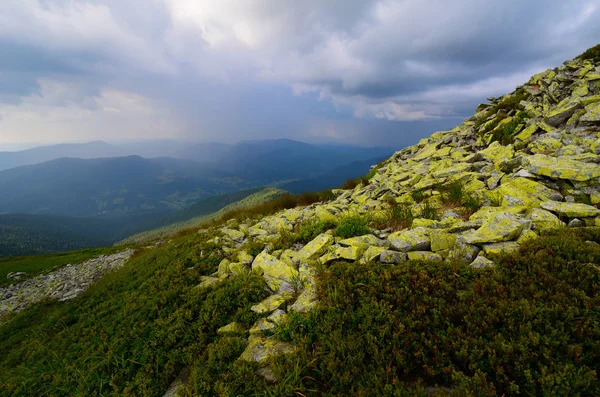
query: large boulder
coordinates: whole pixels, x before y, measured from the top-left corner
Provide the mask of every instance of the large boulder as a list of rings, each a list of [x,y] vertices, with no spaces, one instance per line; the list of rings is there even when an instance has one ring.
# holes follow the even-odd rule
[[[576,181],[586,181],[600,177],[600,167],[596,164],[591,164],[560,157],[554,157],[542,154],[535,154],[524,159],[524,165],[526,169],[535,174],[552,178]]]
[[[425,251],[430,249],[431,240],[430,239],[430,230],[422,227],[418,227],[413,229],[392,233],[388,238],[388,240],[393,247],[398,250],[403,252],[416,251]]]
[[[530,223],[521,217],[507,212],[496,212],[488,215],[488,216],[482,227],[473,232],[467,232],[463,237],[465,242],[471,244],[490,243],[508,241],[517,239],[521,233]]]
[[[272,291],[277,291],[283,282],[291,283],[297,278],[299,274],[295,267],[288,264],[265,252],[261,252],[254,260],[252,264],[252,272],[262,273],[262,274]]]
[[[548,201],[541,204],[542,208],[556,213],[562,216],[565,216],[571,218],[579,218],[594,217],[600,214],[600,210],[593,206],[585,204],[579,203],[573,203],[550,201]]]
[[[332,235],[325,233],[323,233],[304,246],[300,251],[296,254],[295,259],[299,261],[303,261],[314,260],[318,258],[325,253],[330,246],[334,243],[334,239]]]
[[[291,344],[280,341],[272,337],[267,337],[259,335],[251,335],[248,341],[249,341],[248,346],[242,354],[239,359],[243,361],[254,362],[261,363],[271,358],[292,353],[296,350]]]

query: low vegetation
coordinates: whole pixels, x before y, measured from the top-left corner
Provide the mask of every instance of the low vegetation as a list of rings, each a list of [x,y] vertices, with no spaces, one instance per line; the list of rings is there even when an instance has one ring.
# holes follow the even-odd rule
[[[256,365],[236,361],[246,344],[245,338],[216,336],[216,328],[235,320],[247,326],[257,319],[248,307],[265,297],[263,281],[257,276],[232,277],[213,290],[194,289],[201,276],[214,272],[220,260],[217,249],[198,235],[179,237],[174,243],[139,253],[129,264],[102,280],[73,302],[37,306],[16,316],[0,328],[0,386],[6,395],[160,395],[185,367],[190,368],[190,395],[265,395],[280,396],[315,395],[425,395],[426,388],[437,384],[440,395],[451,389],[460,395],[599,395],[597,374],[600,369],[600,273],[594,263],[600,263],[600,246],[585,241],[600,241],[600,231],[566,231],[525,244],[518,254],[501,258],[497,268],[478,272],[459,264],[413,263],[395,266],[336,263],[319,276],[320,308],[307,315],[295,316],[276,332],[279,338],[291,341],[300,349],[293,355],[279,359],[274,367],[281,382],[271,385],[255,373]]]
[[[583,53],[577,57],[578,59],[589,60],[595,62],[600,62],[600,44],[590,48]]]

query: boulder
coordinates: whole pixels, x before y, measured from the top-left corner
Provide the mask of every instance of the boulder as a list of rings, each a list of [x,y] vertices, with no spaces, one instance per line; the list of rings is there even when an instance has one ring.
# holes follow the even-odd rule
[[[237,242],[241,242],[243,240],[245,236],[243,232],[236,230],[227,228],[223,228],[222,230],[221,228],[222,233],[230,239]]]
[[[600,177],[600,167],[596,164],[585,163],[564,158],[548,156],[543,154],[538,154],[524,158],[524,166],[531,172],[535,174],[552,178],[576,181],[586,181]]]
[[[577,217],[579,218],[594,217],[600,215],[600,210],[593,206],[585,204],[579,203],[567,203],[552,201],[542,202],[541,206],[542,208],[556,213],[562,216],[573,218]]]
[[[406,254],[407,253],[388,250],[383,250],[380,254],[380,255],[379,259],[381,263],[390,264],[397,264],[406,262],[407,258]]]
[[[257,272],[262,274],[270,288],[274,291],[278,290],[282,282],[292,283],[296,279],[298,278],[298,272],[296,268],[284,262],[279,260],[275,257],[264,252],[261,252],[254,260],[252,264],[252,271]]]
[[[236,334],[245,333],[246,331],[240,324],[236,322],[232,322],[232,323],[226,325],[218,329],[217,332],[219,334]]]
[[[476,269],[480,269],[494,267],[496,266],[495,262],[492,261],[482,256],[478,256],[470,265],[472,268]]]
[[[388,238],[388,240],[393,247],[398,250],[403,252],[416,251],[424,251],[430,249],[431,240],[429,236],[430,230],[422,227],[418,227],[413,229],[392,233]]]
[[[431,251],[435,252],[452,249],[454,247],[457,238],[455,234],[449,233],[442,231],[436,230],[432,230],[430,233],[431,247]]]
[[[482,247],[486,255],[490,255],[509,254],[516,252],[520,247],[520,243],[509,241],[511,242],[501,242],[497,243],[485,244]]]
[[[547,231],[561,228],[565,227],[565,223],[561,221],[558,217],[550,212],[540,208],[536,208],[531,211],[530,216],[533,225],[533,229],[542,232],[547,232]]]
[[[328,248],[334,243],[334,237],[330,234],[324,233],[318,236],[297,252],[296,257],[297,260],[302,261],[313,260],[318,258],[326,252]]]
[[[251,335],[248,341],[249,341],[248,346],[242,354],[239,359],[243,361],[254,362],[260,363],[271,358],[287,354],[291,354],[295,351],[295,347],[290,344],[278,340],[272,337],[268,337],[257,335]]]
[[[382,247],[372,246],[367,249],[363,255],[363,258],[365,262],[371,262],[377,260],[380,256],[382,252],[386,251],[386,249]]]
[[[489,214],[482,227],[473,232],[467,232],[464,236],[464,242],[471,244],[489,243],[509,241],[518,238],[523,230],[528,227],[529,222],[518,216],[507,212],[497,212]]]
[[[251,307],[251,310],[256,313],[259,314],[269,313],[274,311],[279,308],[292,298],[292,294],[275,294],[270,296],[261,302]]]
[[[415,261],[441,262],[444,260],[440,254],[427,251],[412,251],[407,253],[408,260]]]

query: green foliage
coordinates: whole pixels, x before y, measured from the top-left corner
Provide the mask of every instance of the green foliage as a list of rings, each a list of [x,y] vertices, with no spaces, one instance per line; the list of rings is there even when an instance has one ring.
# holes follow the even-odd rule
[[[349,238],[366,234],[370,232],[369,228],[367,227],[368,221],[365,217],[357,216],[349,216],[341,219],[334,231],[334,236],[345,238]]]
[[[198,358],[217,337],[216,329],[234,320],[248,327],[258,318],[249,307],[266,297],[264,281],[258,276],[233,277],[223,281],[214,289],[195,289],[201,276],[213,273],[221,259],[218,248],[207,241],[209,236],[195,235],[176,239],[176,244],[166,244],[138,254],[122,268],[108,275],[73,301],[36,306],[19,314],[0,327],[0,388],[4,396],[43,395],[161,395],[184,367]]]
[[[350,190],[356,188],[359,184],[368,185],[369,183],[369,179],[366,178],[368,177],[360,177],[358,178],[350,179],[345,182],[340,188],[346,190]]]
[[[497,115],[493,122],[488,125],[484,131],[480,131],[481,135],[496,128],[500,121],[507,117],[505,113],[497,114],[501,110],[508,112],[512,110],[522,110],[521,101],[528,99],[529,94],[523,89],[519,88],[513,94],[502,97],[502,100],[484,112],[475,122],[475,128],[478,129],[484,124],[485,124],[492,115]]]
[[[76,251],[47,255],[0,258],[0,288],[15,282],[14,280],[7,279],[7,274],[13,272],[27,272],[20,280],[34,277],[43,272],[53,270],[67,264],[77,264],[102,255],[107,255],[122,251],[127,247],[119,246],[121,247],[110,247],[87,249]]]
[[[416,190],[414,190],[411,192],[411,196],[416,203],[419,203],[423,201],[426,197],[426,195],[424,191],[420,189]]]
[[[500,143],[505,146],[514,143],[514,134],[518,126],[523,123],[523,121],[530,117],[524,112],[519,112],[513,119],[512,121],[504,126],[499,130],[494,132],[491,138],[490,143],[496,141]]]
[[[295,242],[299,242],[303,244],[306,244],[322,233],[337,226],[337,223],[332,221],[320,221],[318,222],[313,222],[302,225],[299,230],[296,236]]]
[[[438,220],[439,218],[439,210],[434,206],[428,202],[426,202],[422,209],[421,216],[423,218],[433,220]]]
[[[482,201],[478,196],[471,194],[467,194],[464,198],[462,204],[468,214],[472,214],[478,211],[482,206]]]
[[[502,206],[503,199],[503,195],[498,191],[492,191],[494,192],[489,192],[488,191],[487,196],[490,202],[491,206],[498,207]]]
[[[581,193],[575,196],[575,198],[576,202],[581,203],[583,203],[589,205],[593,205],[592,201],[589,195],[583,194],[585,193]]]
[[[597,375],[600,370],[600,272],[591,264],[600,262],[600,247],[583,243],[584,239],[600,240],[600,232],[580,237],[568,232],[527,243],[518,255],[501,258],[497,269],[476,271],[464,265],[413,263],[394,267],[341,263],[332,265],[329,272],[322,276],[319,287],[320,308],[306,315],[293,315],[277,335],[296,344],[300,349],[295,355],[278,360],[275,366],[284,380],[273,388],[282,396],[309,392],[316,395],[401,395],[424,396],[423,386],[438,386],[437,395],[448,395],[447,390],[455,390],[460,396],[543,395],[569,395],[594,396],[600,393]],[[300,374],[288,378],[282,376],[299,370]]]
[[[442,201],[444,204],[461,205],[464,199],[466,194],[465,192],[463,182],[457,181],[444,186],[442,186],[440,190],[442,190]]]
[[[389,203],[390,207],[385,216],[380,218],[376,218],[371,221],[371,225],[375,228],[380,229],[385,229],[390,228],[394,230],[401,230],[410,227],[414,219],[414,215],[411,206],[406,204],[398,204],[393,199]]]
[[[597,45],[588,49],[583,53],[577,57],[577,59],[588,60],[592,61],[593,62],[600,62],[600,44]]]

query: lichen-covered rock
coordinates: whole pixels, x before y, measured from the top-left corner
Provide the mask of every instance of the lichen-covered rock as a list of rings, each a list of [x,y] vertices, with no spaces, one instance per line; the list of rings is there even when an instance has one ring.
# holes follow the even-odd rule
[[[483,256],[478,256],[470,265],[472,268],[477,269],[482,269],[487,268],[494,267],[496,266],[495,262],[492,261],[488,259]]]
[[[406,254],[407,253],[388,250],[383,250],[380,254],[379,258],[381,263],[388,264],[397,264],[406,262],[407,258]]]
[[[271,358],[292,353],[296,350],[291,344],[280,341],[272,337],[268,337],[257,335],[250,335],[248,346],[242,354],[239,359],[243,361],[254,362],[260,363]]]
[[[389,245],[388,241],[380,239],[375,236],[371,234],[366,234],[368,235],[364,235],[350,238],[339,241],[339,244],[345,246],[350,246],[365,249],[372,246],[381,247],[388,247]]]
[[[330,246],[334,243],[334,239],[332,235],[325,233],[323,233],[304,246],[301,250],[297,252],[296,257],[297,260],[302,261],[313,260],[318,258],[325,253]]]
[[[412,251],[407,253],[408,260],[415,261],[443,262],[443,260],[442,256],[440,254],[427,251]]]
[[[530,216],[533,225],[533,229],[541,232],[545,232],[550,230],[559,229],[565,227],[565,223],[561,221],[558,217],[550,212],[540,208],[536,208],[531,211]]]
[[[294,296],[290,294],[275,294],[270,296],[261,302],[251,307],[252,311],[258,314],[268,313],[272,312],[277,309],[278,309]]]
[[[227,228],[223,228],[222,230],[221,228],[222,233],[230,239],[234,241],[241,242],[244,238],[245,236],[243,232],[236,230]]]
[[[541,154],[525,157],[524,164],[527,169],[534,174],[559,179],[564,179],[576,181],[586,181],[600,177],[600,169],[599,165],[586,163],[565,158],[554,157]]]
[[[232,322],[232,323],[226,325],[218,329],[217,332],[219,334],[236,334],[245,333],[246,331],[242,325],[236,322]]]
[[[464,235],[464,242],[471,244],[488,243],[501,242],[515,240],[528,225],[529,222],[520,217],[506,212],[497,212],[489,214],[482,227],[473,232],[469,232]]]
[[[449,233],[443,231],[435,230],[430,231],[431,249],[434,252],[445,250],[449,250],[453,248],[456,242],[457,237],[455,234]]]
[[[431,240],[429,236],[430,230],[422,227],[418,227],[413,229],[398,232],[391,234],[388,238],[388,240],[393,247],[398,250],[403,252],[416,251],[424,251],[430,249]]]
[[[507,242],[501,242],[497,243],[485,244],[482,247],[485,254],[490,255],[508,254],[516,252],[520,248],[520,244],[516,242],[509,241]]]
[[[238,252],[238,262],[247,265],[251,265],[254,259],[254,257],[245,251],[242,251]]]
[[[579,203],[567,203],[552,201],[548,201],[541,204],[542,208],[556,213],[562,216],[565,216],[571,218],[580,217],[584,218],[589,217],[594,217],[600,214],[600,210],[593,206],[585,204]]]
[[[252,335],[261,334],[266,332],[271,331],[276,328],[276,324],[275,324],[271,322],[266,318],[262,318],[258,320],[257,320],[253,326],[251,327],[249,331],[250,335]]]
[[[201,278],[201,282],[197,286],[197,288],[207,288],[211,287],[221,281],[221,279],[216,277],[212,277],[204,276],[202,277]]]
[[[476,258],[480,251],[480,248],[474,245],[469,244],[461,242],[456,242],[453,247],[448,253],[445,259],[450,262],[457,261],[457,262],[470,263]]]
[[[386,249],[382,247],[381,247],[372,246],[367,249],[363,255],[363,258],[365,262],[371,262],[379,259],[380,256],[382,252],[386,251]]]
[[[252,271],[262,274],[270,288],[274,291],[278,290],[282,282],[292,283],[299,275],[295,267],[291,266],[290,265],[263,251],[254,260],[252,264]]]

